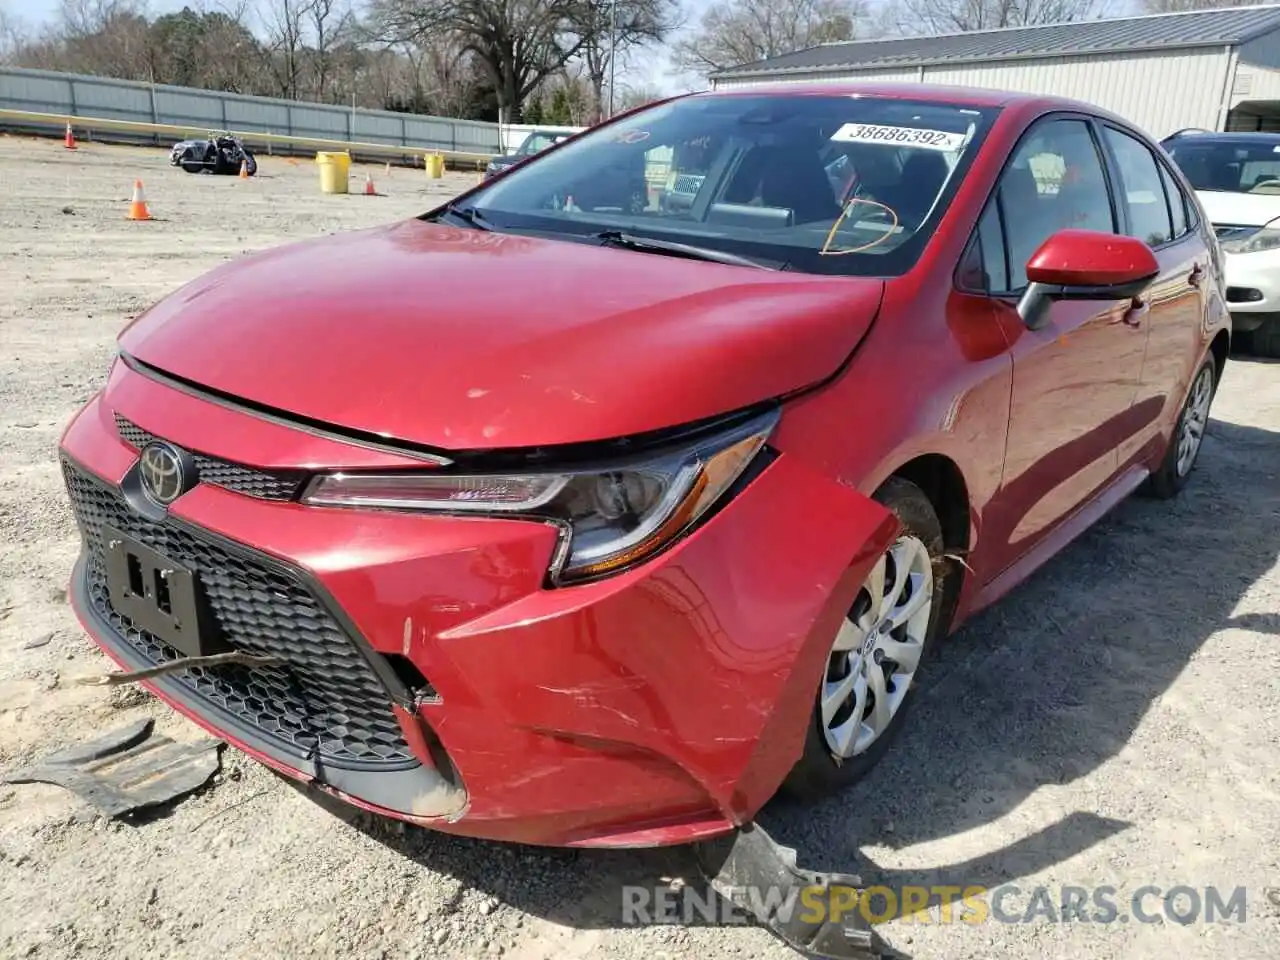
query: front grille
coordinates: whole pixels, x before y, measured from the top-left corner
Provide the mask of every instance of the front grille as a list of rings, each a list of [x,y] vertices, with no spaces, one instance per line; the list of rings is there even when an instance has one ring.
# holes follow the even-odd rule
[[[268,472],[193,452],[199,481],[222,487],[229,490],[262,499],[287,501],[295,498],[307,475],[298,471],[284,471]],[[148,443],[159,438],[118,414],[114,414],[116,426],[122,439],[139,450]]]
[[[141,631],[111,607],[106,583],[101,527],[106,523],[195,573],[224,638],[241,651],[280,658],[286,665],[250,669],[243,666],[196,667],[170,676],[211,708],[230,715],[288,753],[305,761],[317,747],[323,763],[348,767],[404,767],[416,762],[391,711],[390,694],[328,610],[304,584],[276,566],[226,549],[172,522],[153,523],[133,512],[117,489],[106,486],[64,460],[63,473],[75,514],[88,546],[87,570],[89,602],[123,640],[153,664],[169,663],[181,655],[148,632]]]

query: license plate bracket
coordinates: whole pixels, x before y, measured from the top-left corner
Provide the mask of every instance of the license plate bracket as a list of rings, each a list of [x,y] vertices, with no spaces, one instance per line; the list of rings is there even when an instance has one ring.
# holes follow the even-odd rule
[[[107,589],[112,607],[139,629],[149,633],[187,657],[199,657],[232,650],[219,635],[216,622],[210,614],[199,582],[194,572],[110,526],[103,526],[101,532],[104,554]]]

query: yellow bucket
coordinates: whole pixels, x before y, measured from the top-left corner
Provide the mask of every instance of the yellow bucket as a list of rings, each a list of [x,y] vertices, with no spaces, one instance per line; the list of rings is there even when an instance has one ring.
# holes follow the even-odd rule
[[[442,179],[444,172],[444,157],[440,154],[430,154],[423,157],[426,173],[428,179]]]
[[[346,152],[317,152],[315,160],[319,168],[321,192],[328,194],[348,193],[348,179],[351,160],[350,154]]]

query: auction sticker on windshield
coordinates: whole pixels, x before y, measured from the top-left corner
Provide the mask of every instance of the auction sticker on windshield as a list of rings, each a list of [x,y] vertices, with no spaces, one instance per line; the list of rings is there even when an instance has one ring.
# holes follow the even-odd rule
[[[950,152],[958,151],[965,144],[966,134],[919,128],[861,123],[846,123],[830,137],[831,141],[849,142],[886,143]]]

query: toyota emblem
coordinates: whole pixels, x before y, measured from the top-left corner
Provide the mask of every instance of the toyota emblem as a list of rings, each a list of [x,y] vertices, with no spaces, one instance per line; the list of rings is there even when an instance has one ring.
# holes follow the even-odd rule
[[[180,452],[168,444],[160,442],[151,442],[142,451],[139,467],[143,490],[156,503],[168,506],[188,488],[188,479],[184,465],[184,459]]]

